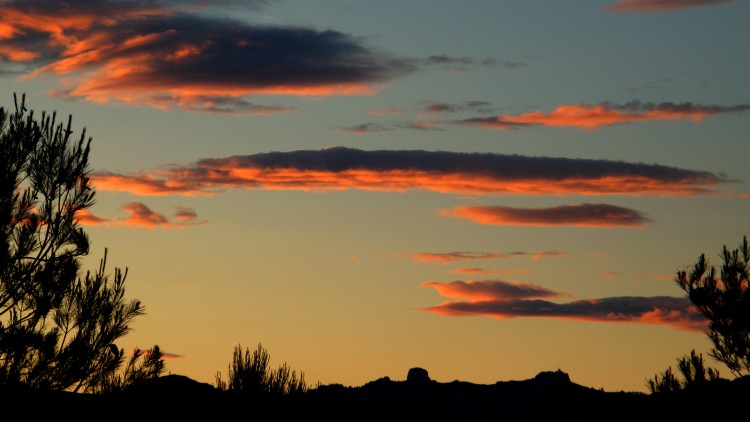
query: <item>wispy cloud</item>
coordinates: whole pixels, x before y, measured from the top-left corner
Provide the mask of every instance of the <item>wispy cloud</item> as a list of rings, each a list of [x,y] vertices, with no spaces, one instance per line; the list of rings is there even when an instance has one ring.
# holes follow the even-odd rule
[[[619,0],[611,5],[605,6],[603,10],[626,13],[645,13],[672,12],[695,8],[703,7],[716,6],[735,2],[737,0]]]
[[[688,298],[662,296],[650,297],[629,296],[555,302],[546,299],[560,299],[567,295],[534,285],[495,280],[484,281],[457,281],[446,283],[427,282],[421,286],[435,288],[442,296],[459,300],[446,302],[422,310],[446,316],[484,316],[502,319],[522,317],[533,317],[605,322],[625,322],[667,325],[683,330],[700,331],[706,328],[706,319],[696,311]]]
[[[140,195],[209,195],[229,189],[258,189],[318,191],[352,189],[395,191],[417,189],[454,194],[485,194],[550,195],[569,194],[592,195],[692,195],[713,193],[723,178],[712,173],[658,165],[604,160],[534,157],[480,153],[435,152],[418,150],[406,151],[369,151],[336,147],[322,150],[305,150],[203,159],[193,164],[166,166],[149,171],[126,174],[103,172],[92,174],[92,180],[99,191],[122,191]]]
[[[129,217],[121,218],[105,218],[93,215],[88,209],[83,209],[76,213],[76,217],[81,225],[89,226],[122,227],[156,229],[154,228],[170,229],[179,228],[191,225],[200,224],[204,222],[198,219],[198,215],[193,209],[184,207],[175,207],[174,217],[177,221],[173,222],[163,214],[157,213],[141,202],[129,202],[121,205],[120,209],[127,213]]]
[[[741,113],[750,110],[750,104],[743,104],[732,106],[700,105],[691,103],[644,103],[636,101],[620,105],[609,103],[603,103],[595,105],[577,104],[562,105],[547,113],[539,110],[518,115],[500,115],[470,118],[453,122],[458,124],[479,126],[491,129],[502,130],[511,130],[539,126],[563,126],[574,127],[585,130],[591,130],[611,125],[662,120],[688,120],[699,122],[706,117],[720,114]]]
[[[394,130],[391,127],[378,123],[369,122],[347,127],[343,127],[342,130],[359,135],[364,135],[374,133],[389,131]]]
[[[424,120],[415,121],[400,123],[395,125],[396,127],[408,129],[412,129],[426,131],[444,131],[445,129],[441,127],[442,123],[434,121]]]
[[[176,354],[163,352],[162,357],[163,359],[167,360],[178,359],[182,359],[186,357],[183,355]]]
[[[464,71],[466,66],[473,66],[477,65],[484,66],[500,66],[507,69],[517,69],[525,65],[524,63],[504,60],[498,60],[493,58],[477,59],[469,57],[458,57],[441,54],[439,55],[432,55],[422,60],[423,63],[429,65],[439,65],[446,66],[454,70],[460,71]]]
[[[462,103],[445,103],[429,101],[425,102],[424,111],[428,113],[450,113],[469,112],[473,111],[480,112],[488,112],[492,111],[491,103],[484,101],[474,100],[472,101],[466,101]]]
[[[394,116],[401,115],[403,112],[396,107],[388,107],[384,108],[378,109],[373,109],[368,112],[369,114],[377,116]]]
[[[527,252],[523,251],[509,252],[474,252],[458,251],[456,252],[434,253],[424,252],[407,254],[401,253],[395,255],[403,258],[410,258],[415,261],[426,263],[441,263],[445,264],[457,261],[478,260],[501,259],[505,259],[513,257],[529,257],[534,261],[545,258],[566,256],[565,252],[551,251]]]
[[[177,220],[183,222],[190,223],[195,223],[198,219],[197,213],[193,209],[185,207],[175,207],[174,215]]]
[[[479,224],[494,225],[527,226],[568,226],[591,227],[642,227],[648,220],[642,213],[628,208],[607,204],[583,204],[540,208],[516,208],[501,206],[462,206],[441,210],[440,215],[471,220]]]
[[[518,274],[527,274],[532,272],[528,269],[513,269],[509,270],[497,269],[487,269],[475,267],[463,267],[461,268],[455,268],[448,270],[448,273],[453,274],[460,274],[483,275],[495,275]]]
[[[418,61],[394,56],[368,47],[358,38],[332,30],[321,31],[307,28],[251,24],[212,14],[199,14],[200,7],[176,7],[175,2],[157,2],[149,0],[80,2],[62,2],[50,0],[28,0],[0,2],[0,35],[3,40],[0,56],[6,60],[26,64],[28,77],[51,76],[60,78],[62,86],[57,92],[58,96],[97,102],[117,102],[191,111],[264,114],[285,111],[286,107],[257,105],[242,98],[252,94],[315,95],[373,94],[380,85],[417,69]]]

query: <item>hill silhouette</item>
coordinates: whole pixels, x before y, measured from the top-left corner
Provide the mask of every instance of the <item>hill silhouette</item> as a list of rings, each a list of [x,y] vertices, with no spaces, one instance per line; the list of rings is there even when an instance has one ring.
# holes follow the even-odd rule
[[[500,381],[493,384],[478,384],[460,381],[441,383],[430,379],[427,371],[421,368],[411,368],[405,381],[395,381],[385,377],[354,387],[337,384],[321,385],[297,396],[256,396],[217,389],[210,384],[202,383],[180,375],[168,375],[139,383],[124,391],[98,395],[61,392],[19,391],[0,391],[0,396],[6,404],[34,410],[35,420],[57,417],[62,413],[74,412],[77,420],[189,419],[206,418],[213,420],[225,418],[288,420],[306,418],[341,421],[377,420],[486,421],[598,421],[663,420],[729,417],[735,415],[750,392],[750,377],[716,380],[698,388],[667,393],[651,394],[636,392],[609,392],[575,384],[564,371],[541,372],[532,379],[517,381]]]

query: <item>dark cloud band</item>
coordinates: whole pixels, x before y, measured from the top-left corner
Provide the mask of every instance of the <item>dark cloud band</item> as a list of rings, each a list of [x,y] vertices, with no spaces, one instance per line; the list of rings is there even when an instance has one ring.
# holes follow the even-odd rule
[[[484,316],[502,319],[524,317],[533,317],[581,320],[603,322],[633,322],[673,326],[681,330],[698,331],[705,329],[707,320],[696,311],[688,298],[664,296],[647,297],[633,296],[613,297],[563,302],[553,302],[547,299],[568,296],[535,285],[491,280],[489,281],[458,281],[447,283],[423,283],[422,286],[435,288],[443,297],[463,300],[446,302],[423,310],[447,316]]]
[[[305,150],[202,159],[192,165],[163,167],[147,172],[133,174],[97,173],[92,176],[99,189],[130,192],[145,195],[163,195],[176,194],[189,195],[210,194],[232,188],[317,190],[352,189],[397,191],[420,189],[449,193],[492,194],[570,194],[593,195],[619,194],[634,195],[690,195],[711,193],[725,180],[713,173],[658,165],[605,160],[578,159],[475,153],[412,150],[406,151],[388,150],[370,151],[336,147],[322,150]]]

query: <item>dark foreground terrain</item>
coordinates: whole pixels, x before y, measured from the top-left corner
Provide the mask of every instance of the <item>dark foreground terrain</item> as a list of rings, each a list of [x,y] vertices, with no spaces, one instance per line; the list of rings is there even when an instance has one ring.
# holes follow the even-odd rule
[[[734,380],[718,380],[699,387],[673,393],[651,394],[632,392],[607,392],[574,384],[565,372],[542,372],[530,380],[477,384],[457,381],[442,383],[430,380],[426,371],[413,367],[406,381],[393,381],[385,377],[358,387],[347,387],[340,385],[322,385],[298,397],[256,397],[218,390],[209,384],[200,383],[183,376],[173,375],[164,376],[119,393],[103,395],[9,391],[0,391],[0,404],[7,416],[9,409],[23,409],[26,418],[16,419],[37,421],[54,420],[103,421],[124,420],[138,421],[205,420],[313,420],[358,421],[363,420],[418,421],[585,421],[716,420],[722,418],[744,420],[749,415],[750,376]]]

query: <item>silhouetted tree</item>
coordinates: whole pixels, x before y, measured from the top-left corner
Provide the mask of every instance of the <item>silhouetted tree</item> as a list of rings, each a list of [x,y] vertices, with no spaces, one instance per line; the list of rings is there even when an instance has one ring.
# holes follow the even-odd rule
[[[306,391],[310,388],[305,382],[304,373],[300,372],[299,377],[285,362],[273,371],[269,365],[270,356],[259,342],[257,349],[251,353],[249,349],[243,350],[239,344],[235,347],[232,360],[228,368],[228,381],[223,381],[220,371],[216,376],[216,387],[221,390],[241,392],[258,395],[263,394],[269,394],[285,396],[297,395]]]
[[[745,236],[740,247],[731,251],[724,245],[721,256],[723,262],[718,279],[715,270],[702,253],[691,271],[678,271],[675,280],[679,287],[688,293],[689,298],[694,305],[709,321],[709,326],[706,332],[714,346],[708,355],[725,364],[736,377],[750,372],[750,287],[749,283],[750,265],[750,247]]]
[[[89,239],[78,221],[77,214],[93,205],[95,192],[89,177],[89,157],[91,138],[86,138],[84,129],[77,141],[72,140],[71,117],[65,125],[56,122],[56,115],[43,113],[39,119],[25,108],[25,95],[19,104],[14,94],[15,112],[11,114],[0,107],[0,385],[26,385],[34,388],[94,392],[121,387],[136,379],[158,375],[164,367],[157,347],[144,360],[142,352],[134,354],[123,375],[117,374],[125,359],[124,350],[116,348],[115,341],[129,331],[129,322],[145,312],[139,300],[125,301],[124,286],[127,270],[116,269],[111,281],[105,270],[106,251],[97,272],[79,276],[80,258],[89,253]]]

